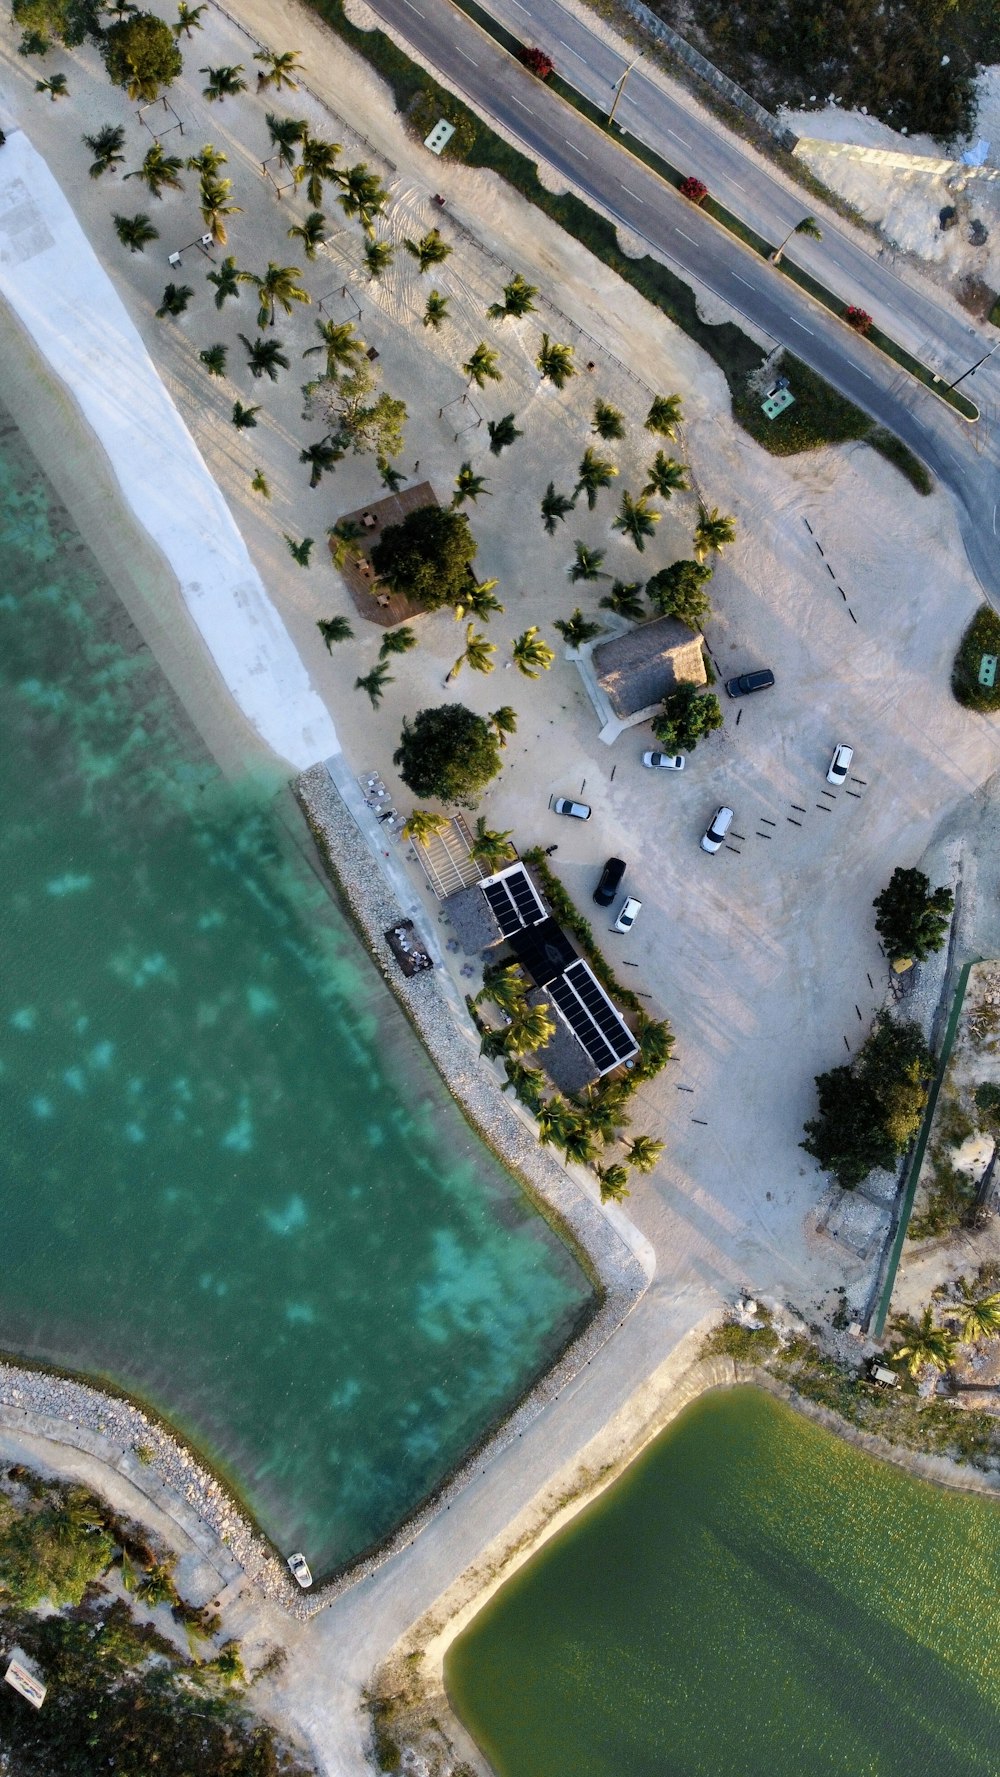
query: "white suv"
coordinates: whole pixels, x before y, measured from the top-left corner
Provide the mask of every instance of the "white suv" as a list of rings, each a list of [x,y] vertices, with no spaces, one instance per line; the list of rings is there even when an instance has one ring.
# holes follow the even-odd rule
[[[720,849],[734,818],[734,811],[726,806],[721,806],[717,810],[700,843],[703,850],[708,853],[715,853]]]

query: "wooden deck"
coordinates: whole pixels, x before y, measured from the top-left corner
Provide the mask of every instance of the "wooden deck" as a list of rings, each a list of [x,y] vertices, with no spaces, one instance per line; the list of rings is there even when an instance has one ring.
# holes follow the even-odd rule
[[[366,620],[386,628],[392,627],[422,614],[427,608],[391,591],[377,583],[370,561],[370,551],[387,527],[398,524],[414,510],[438,503],[430,482],[425,481],[340,516],[337,523],[353,522],[361,528],[364,534],[355,545],[364,558],[361,562],[351,556],[340,571],[359,615]],[[366,518],[375,522],[365,524]]]

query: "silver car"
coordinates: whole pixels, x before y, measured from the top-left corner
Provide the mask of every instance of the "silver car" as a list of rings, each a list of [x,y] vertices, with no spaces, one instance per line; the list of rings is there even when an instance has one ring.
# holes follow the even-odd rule
[[[699,844],[706,853],[715,853],[720,849],[734,818],[734,811],[726,806],[719,806]]]
[[[644,767],[671,770],[683,770],[685,766],[685,758],[681,755],[672,755],[657,751],[645,751],[642,757],[642,763]]]
[[[564,797],[555,799],[552,804],[553,810],[556,814],[584,820],[588,820],[591,816],[591,806]]]
[[[302,1552],[295,1552],[287,1558],[287,1564],[297,1582],[302,1589],[309,1589],[313,1583],[311,1571]]]

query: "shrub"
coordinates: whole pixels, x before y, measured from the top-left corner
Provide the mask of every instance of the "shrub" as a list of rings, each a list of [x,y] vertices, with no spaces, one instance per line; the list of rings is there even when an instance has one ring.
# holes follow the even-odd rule
[[[554,72],[554,65],[550,57],[540,48],[528,46],[520,46],[516,52],[517,58],[523,65],[540,79],[545,80]]]
[[[468,109],[459,101],[435,86],[424,88],[414,96],[405,119],[421,143],[425,140],[437,122],[443,119],[453,126],[454,132],[442,152],[442,158],[465,160],[476,142],[476,128]]]
[[[868,334],[873,326],[873,319],[868,313],[859,307],[850,304],[841,311],[841,316],[849,326],[862,335]]]
[[[806,1124],[802,1146],[845,1189],[855,1189],[876,1167],[891,1169],[917,1135],[923,1114],[932,1059],[916,1023],[897,1023],[886,1014],[881,1014],[854,1061],[816,1077],[820,1114]]]
[[[893,464],[917,492],[925,496],[933,491],[933,478],[919,457],[900,439],[885,428],[876,426],[872,429],[867,440],[871,447]]]
[[[963,635],[952,670],[952,691],[957,701],[965,707],[984,712],[1000,710],[1000,669],[992,689],[979,683],[979,673],[983,654],[1000,654],[1000,616],[991,606],[983,604]]]
[[[706,184],[697,177],[688,175],[682,179],[678,188],[682,196],[695,205],[701,206],[708,196],[708,189]]]
[[[739,1362],[750,1364],[760,1364],[775,1352],[779,1344],[779,1338],[772,1326],[766,1325],[759,1328],[750,1328],[734,1322],[723,1322],[706,1337],[699,1352],[700,1357],[728,1356]]]
[[[974,1100],[983,1130],[1000,1138],[1000,1084],[993,1082],[984,1082],[975,1089]]]

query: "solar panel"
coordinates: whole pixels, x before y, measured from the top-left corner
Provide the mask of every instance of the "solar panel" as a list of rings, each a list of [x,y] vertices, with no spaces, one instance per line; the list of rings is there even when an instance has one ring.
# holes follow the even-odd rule
[[[545,908],[523,865],[518,862],[481,881],[479,885],[489,904],[503,936],[508,938],[514,933],[540,923],[549,917]]]
[[[549,984],[546,990],[551,993],[557,1007],[601,1074],[638,1053],[638,1044],[584,959],[577,959],[569,965],[562,976]]]

